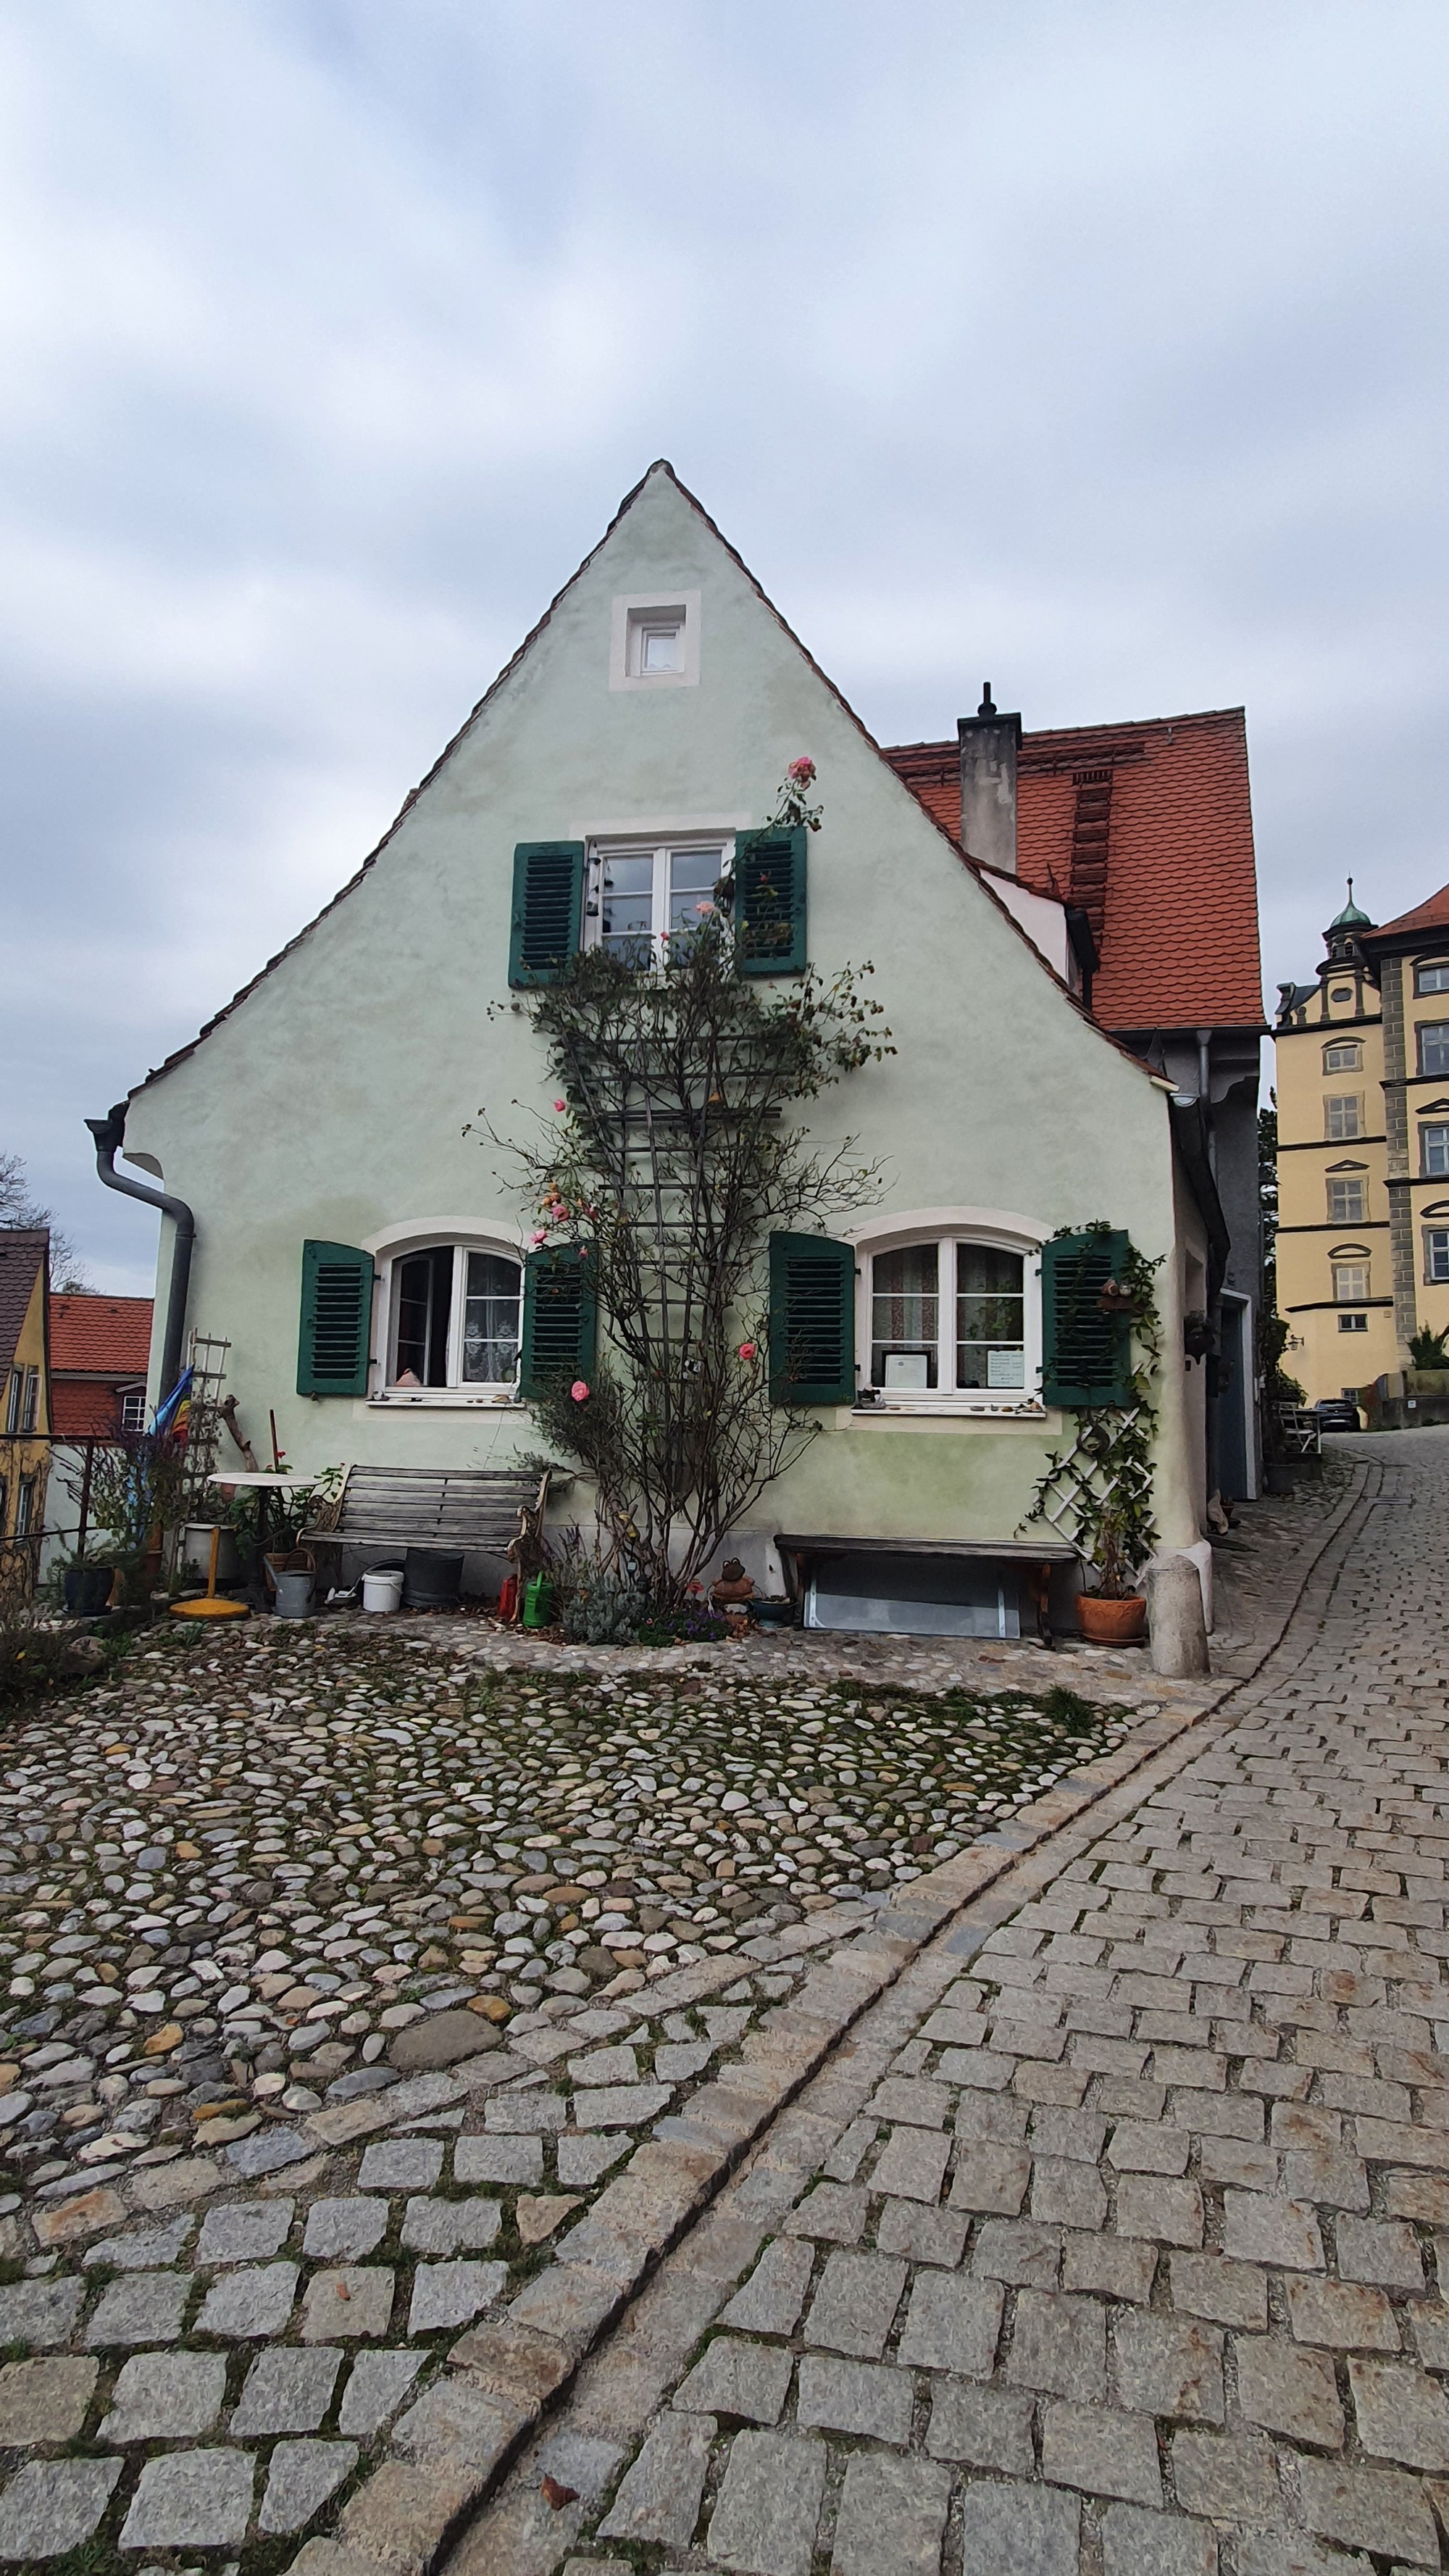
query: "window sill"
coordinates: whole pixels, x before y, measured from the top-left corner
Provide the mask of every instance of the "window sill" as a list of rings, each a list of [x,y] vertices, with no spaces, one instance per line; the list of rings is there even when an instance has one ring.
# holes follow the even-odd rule
[[[937,1401],[905,1402],[898,1399],[853,1405],[850,1419],[855,1422],[881,1418],[901,1419],[922,1418],[975,1420],[1024,1420],[1045,1421],[1048,1409],[1036,1399],[1024,1398],[1016,1401],[953,1402],[945,1400]]]
[[[429,1388],[425,1389],[391,1389],[371,1393],[366,1400],[369,1409],[523,1409],[522,1401],[512,1390],[496,1389]]]

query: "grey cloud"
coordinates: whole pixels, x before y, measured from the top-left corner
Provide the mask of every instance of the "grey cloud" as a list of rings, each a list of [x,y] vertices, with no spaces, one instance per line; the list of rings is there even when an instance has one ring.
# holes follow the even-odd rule
[[[1445,525],[1444,238],[1449,23],[1424,0],[1183,10],[1032,0],[1008,12],[927,0],[745,0],[730,10],[571,0],[537,13],[477,0],[139,0],[62,0],[6,30],[10,130],[0,164],[0,663],[6,712],[0,767],[12,1000],[0,1058],[4,1133],[107,1281],[136,1286],[150,1273],[150,1220],[98,1191],[81,1123],[186,1036],[343,881],[651,457],[668,452],[879,738],[945,733],[986,674],[1034,726],[1247,702],[1270,981],[1308,969],[1346,869],[1382,916],[1439,881]]]

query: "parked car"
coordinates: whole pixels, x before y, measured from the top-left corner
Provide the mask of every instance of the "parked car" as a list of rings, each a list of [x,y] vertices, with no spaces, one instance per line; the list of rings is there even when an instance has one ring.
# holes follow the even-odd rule
[[[1361,1419],[1357,1405],[1348,1399],[1341,1397],[1319,1399],[1313,1409],[1317,1416],[1321,1431],[1358,1431],[1361,1427]]]

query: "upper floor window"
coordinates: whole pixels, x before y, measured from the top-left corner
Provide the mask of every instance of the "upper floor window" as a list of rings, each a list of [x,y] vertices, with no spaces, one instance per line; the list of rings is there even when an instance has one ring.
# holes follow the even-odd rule
[[[1356,1040],[1343,1040],[1326,1045],[1323,1051],[1323,1069],[1325,1073],[1331,1073],[1358,1070],[1362,1063],[1362,1043]]]
[[[1324,1098],[1325,1136],[1328,1141],[1345,1141],[1358,1138],[1363,1132],[1362,1095],[1333,1095]]]
[[[1332,1266],[1333,1294],[1336,1302],[1345,1303],[1360,1302],[1367,1299],[1370,1293],[1369,1281],[1370,1273],[1368,1260],[1335,1261]]]
[[[1418,1030],[1419,1070],[1421,1075],[1449,1075],[1449,1022],[1422,1023]]]
[[[516,1256],[459,1243],[434,1244],[396,1257],[391,1266],[386,1324],[387,1386],[407,1392],[432,1388],[510,1389],[516,1380],[520,1345],[522,1270]]]
[[[6,1431],[12,1433],[28,1433],[35,1430],[38,1417],[39,1385],[39,1369],[34,1366],[17,1366],[11,1370],[6,1407]]]
[[[1327,1219],[1333,1223],[1362,1223],[1367,1219],[1366,1184],[1363,1178],[1330,1176],[1327,1182]]]
[[[1423,1176],[1449,1177],[1449,1124],[1427,1123],[1419,1127],[1421,1170]]]
[[[128,1431],[140,1431],[145,1427],[146,1395],[144,1386],[125,1390],[121,1395],[120,1414],[121,1429]]]
[[[1449,992],[1449,960],[1436,960],[1416,964],[1414,988],[1417,995]]]
[[[1035,1341],[1035,1314],[1028,1318],[1026,1256],[1021,1250],[978,1240],[946,1238],[893,1247],[868,1256],[870,1323],[870,1386],[890,1397],[924,1398],[931,1395],[1023,1397],[1028,1387],[1029,1341]]]
[[[18,1479],[15,1522],[15,1534],[22,1537],[30,1534],[34,1525],[34,1513],[36,1482],[34,1475],[23,1475]]]
[[[1425,1280],[1428,1284],[1449,1283],[1449,1227],[1424,1228]]]
[[[587,920],[602,946],[632,965],[645,966],[662,959],[665,941],[694,931],[714,909],[713,890],[725,872],[731,844],[716,838],[647,845],[608,845],[593,852]]]

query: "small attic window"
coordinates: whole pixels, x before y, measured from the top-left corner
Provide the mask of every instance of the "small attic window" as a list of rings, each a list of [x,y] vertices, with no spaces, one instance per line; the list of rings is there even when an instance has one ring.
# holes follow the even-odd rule
[[[698,590],[614,598],[612,605],[610,690],[653,690],[698,684],[700,599]]]
[[[682,609],[677,612],[633,612],[630,619],[628,643],[628,665],[630,676],[647,679],[677,673],[682,667],[685,619]]]

